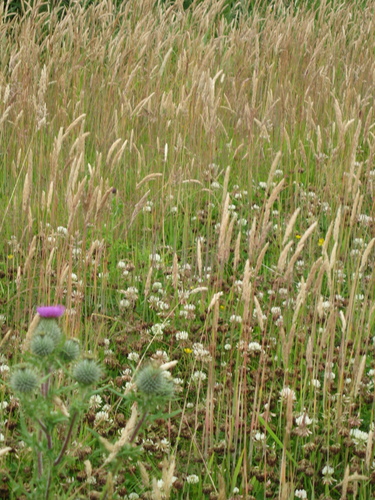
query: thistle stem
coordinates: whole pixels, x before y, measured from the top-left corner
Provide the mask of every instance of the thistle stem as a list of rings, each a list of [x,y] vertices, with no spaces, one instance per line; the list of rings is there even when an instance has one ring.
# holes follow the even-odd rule
[[[141,427],[145,421],[148,415],[148,413],[146,410],[138,422],[134,430],[129,442],[131,443],[134,442],[135,439]]]
[[[61,461],[63,457],[69,443],[71,436],[72,436],[73,428],[78,416],[78,410],[77,412],[76,410],[72,416],[69,428],[63,444],[59,454],[52,465],[57,466]]]

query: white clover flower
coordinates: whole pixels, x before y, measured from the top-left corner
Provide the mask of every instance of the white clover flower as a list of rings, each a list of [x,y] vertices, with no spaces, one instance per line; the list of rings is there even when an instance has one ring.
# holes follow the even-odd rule
[[[126,299],[122,299],[121,301],[120,299],[119,305],[120,309],[126,309],[130,307],[132,306],[130,305],[132,305],[130,301]]]
[[[193,474],[194,475],[190,475],[186,477],[186,481],[190,484],[197,484],[199,481],[199,477],[197,475]]]
[[[10,371],[10,369],[8,365],[6,364],[1,364],[0,367],[0,374],[2,373],[6,373]]]
[[[311,381],[311,385],[316,388],[319,389],[321,386],[321,384],[319,380],[318,379],[314,379]]]
[[[156,304],[156,308],[160,311],[165,311],[169,309],[169,304],[167,302],[160,300],[158,300]]]
[[[311,419],[310,419],[306,413],[304,413],[295,419],[297,425],[299,426],[303,426],[312,425],[310,424],[314,421]]]
[[[162,283],[160,282],[154,282],[152,285],[152,290],[156,292],[157,291],[161,290],[163,287]]]
[[[196,371],[192,374],[191,379],[196,382],[201,381],[205,381],[207,378],[207,376],[205,372],[200,371]]]
[[[334,468],[328,465],[326,465],[322,470],[322,474],[325,475],[329,475],[327,474],[332,475],[334,472]]]
[[[199,343],[196,343],[192,345],[194,357],[199,361],[206,362],[210,362],[212,358],[209,351],[205,349],[203,345]]]
[[[152,210],[153,205],[154,205],[152,201],[147,201],[145,206],[144,206],[142,210],[143,210],[144,213],[151,212]]]
[[[67,235],[68,233],[68,232],[67,228],[66,228],[62,226],[58,226],[56,230],[56,232],[63,235]]]
[[[125,497],[128,500],[138,500],[140,498],[138,494],[135,492],[129,493],[130,494]]]
[[[180,331],[175,334],[176,340],[180,341],[183,340],[187,340],[189,335],[188,336],[188,332],[184,331]]]
[[[307,499],[307,494],[306,490],[302,489],[296,489],[295,492],[295,497],[301,499]]]
[[[107,411],[98,411],[95,416],[95,424],[97,424],[101,422],[111,422],[111,420]]]
[[[239,218],[241,219],[238,219],[237,224],[238,225],[242,227],[245,227],[248,223],[247,219],[243,218]]]
[[[224,349],[227,351],[231,350],[232,347],[231,344],[228,343],[224,345]]]
[[[367,432],[359,430],[360,429],[351,429],[350,431],[350,435],[356,445],[363,445],[367,444],[369,435],[368,434]]]
[[[242,317],[238,315],[231,315],[230,320],[229,318],[230,323],[238,323],[238,324],[242,323]]]
[[[138,362],[140,357],[140,355],[136,352],[130,352],[127,357],[130,361]]]
[[[280,316],[281,314],[281,308],[279,307],[272,307],[271,310],[271,314],[276,318]]]
[[[257,431],[259,432],[256,432],[254,436],[254,440],[258,442],[264,442],[266,439],[266,435],[264,433]]]
[[[100,395],[92,395],[89,400],[89,405],[90,409],[94,409],[99,408],[102,404],[103,401]]]
[[[162,260],[161,256],[159,255],[161,254],[155,253],[154,254],[150,254],[149,256],[149,260],[153,263],[160,263]]]
[[[154,336],[159,337],[163,336],[163,332],[166,325],[162,323],[156,323],[158,324],[154,324],[151,328],[151,332]]]
[[[294,402],[296,399],[296,395],[295,391],[287,386],[280,391],[281,400],[284,402],[286,402],[290,397]]]
[[[257,342],[250,342],[248,345],[248,351],[252,353],[259,352],[263,351],[261,345]]]
[[[153,359],[159,360],[163,362],[163,363],[167,363],[169,361],[169,357],[167,353],[165,351],[157,350],[152,356]]]

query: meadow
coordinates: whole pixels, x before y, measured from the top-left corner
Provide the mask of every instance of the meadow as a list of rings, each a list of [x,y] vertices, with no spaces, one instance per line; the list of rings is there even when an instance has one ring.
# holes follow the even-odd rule
[[[72,421],[63,463],[55,459],[53,487],[43,497],[63,499],[207,499],[214,500],[307,499],[375,499],[374,415],[375,337],[375,161],[375,48],[374,3],[322,1],[316,6],[292,3],[237,2],[228,13],[226,0],[193,2],[189,9],[180,1],[159,4],[153,0],[130,0],[119,5],[103,0],[84,7],[73,1],[67,10],[38,2],[12,17],[1,3],[0,24],[0,499],[38,499],[35,446],[42,471],[42,438],[53,434],[35,429],[10,381],[16,367],[28,362],[25,339],[41,305],[63,304],[67,309],[58,321],[68,338],[77,341],[84,356],[98,360],[102,374],[79,421]],[[174,389],[168,400],[155,406],[149,419],[137,413],[135,376],[143,366],[164,366]],[[58,440],[78,393],[73,382],[59,370],[53,384],[60,397],[50,416],[58,419],[53,435]],[[135,428],[131,438],[123,432],[130,420]],[[70,386],[69,398],[59,387]]]

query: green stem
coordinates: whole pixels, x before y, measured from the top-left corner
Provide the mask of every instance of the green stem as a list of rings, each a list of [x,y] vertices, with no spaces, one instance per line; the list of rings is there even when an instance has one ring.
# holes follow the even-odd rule
[[[142,425],[145,421],[148,415],[148,412],[146,411],[138,422],[134,430],[129,442],[131,443],[134,442],[135,439]]]
[[[72,435],[73,428],[78,416],[78,411],[75,411],[71,419],[70,425],[62,447],[58,456],[55,460],[53,464],[55,466],[57,466],[61,461],[63,457],[69,443],[70,439]]]

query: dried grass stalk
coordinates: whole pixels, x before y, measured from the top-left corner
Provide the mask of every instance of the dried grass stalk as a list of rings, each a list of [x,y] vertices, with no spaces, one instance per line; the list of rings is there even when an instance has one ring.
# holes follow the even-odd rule
[[[226,239],[227,229],[229,221],[229,212],[228,208],[230,199],[227,193],[225,200],[223,208],[218,241],[218,259],[219,263],[223,263],[225,259],[226,245],[225,246]]]
[[[369,243],[366,248],[363,254],[361,259],[361,263],[359,269],[359,273],[362,273],[366,267],[369,256],[375,243],[375,238],[373,238]]]
[[[285,245],[289,238],[292,232],[295,225],[296,220],[300,212],[300,207],[298,207],[294,212],[287,225],[282,243],[283,247]]]
[[[136,185],[136,189],[138,189],[145,183],[158,178],[163,177],[163,174],[161,173],[153,173],[146,176]]]
[[[277,265],[277,270],[280,274],[281,273],[284,271],[286,264],[288,254],[294,243],[294,241],[290,241],[285,247],[282,251],[279,257]]]
[[[199,238],[197,238],[197,262],[198,272],[200,279],[202,276],[202,256],[201,243],[201,239]]]
[[[233,263],[233,271],[236,271],[237,269],[238,264],[240,260],[240,251],[241,235],[241,231],[239,231],[239,232],[236,239],[234,254]]]
[[[24,341],[22,347],[22,352],[24,352],[28,350],[30,345],[31,340],[34,332],[38,324],[39,324],[40,318],[39,314],[36,314],[30,324]]]
[[[275,171],[278,165],[282,155],[281,151],[278,151],[272,163],[269,173],[267,181],[267,190],[269,190],[272,182]]]
[[[137,203],[134,208],[130,221],[128,225],[127,230],[129,230],[133,223],[135,219],[139,213],[145,205],[149,194],[150,194],[150,190],[148,190]]]
[[[282,179],[276,187],[275,185],[275,187],[271,193],[269,198],[266,203],[265,208],[262,224],[262,233],[268,225],[269,224],[269,220],[270,214],[272,207],[278,196],[284,187],[285,179]]]
[[[147,298],[149,294],[151,286],[152,275],[153,271],[153,266],[151,265],[148,272],[145,285],[144,292],[144,296]]]
[[[259,302],[255,294],[254,297],[253,297],[256,309],[257,318],[260,328],[263,333],[264,330],[264,326],[263,313]]]
[[[112,462],[116,457],[125,444],[130,444],[130,439],[134,430],[135,429],[138,417],[138,410],[137,405],[135,402],[132,406],[132,410],[131,415],[124,429],[122,429],[120,438],[113,446],[112,450],[109,455],[104,462],[104,466],[105,465]]]
[[[178,258],[176,253],[175,252],[173,257],[172,274],[172,282],[173,286],[177,291],[178,287],[179,276],[178,269]]]

